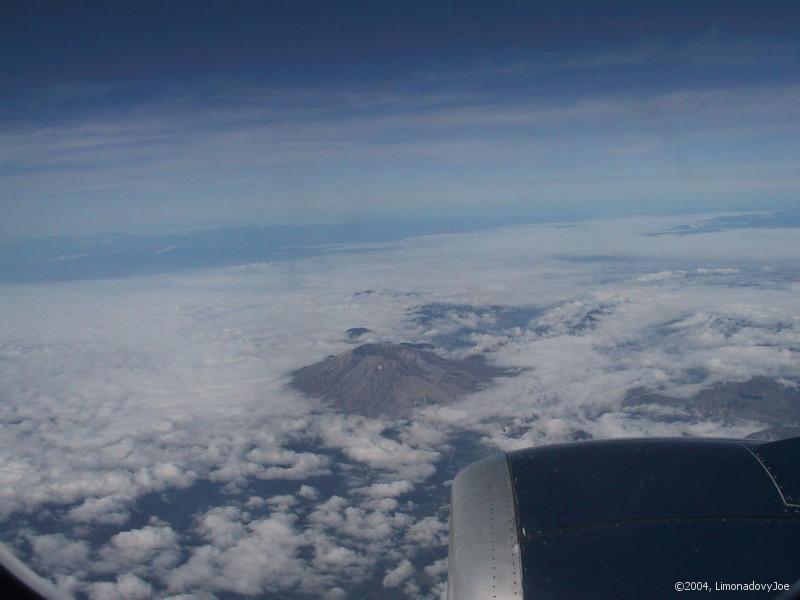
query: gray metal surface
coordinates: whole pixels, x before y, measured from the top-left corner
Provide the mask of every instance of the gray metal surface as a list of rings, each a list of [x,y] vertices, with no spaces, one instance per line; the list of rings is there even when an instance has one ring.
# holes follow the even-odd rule
[[[448,571],[448,600],[521,600],[523,596],[522,590],[520,557],[513,495],[506,457],[501,454],[476,463],[460,472],[453,482],[451,497],[450,540]]]
[[[33,593],[25,597],[31,597],[34,593],[48,600],[69,600],[69,597],[56,588],[50,581],[46,580],[35,573],[23,563],[0,542],[0,564],[22,584],[28,588]],[[0,590],[0,597],[7,598],[4,594],[8,590]]]

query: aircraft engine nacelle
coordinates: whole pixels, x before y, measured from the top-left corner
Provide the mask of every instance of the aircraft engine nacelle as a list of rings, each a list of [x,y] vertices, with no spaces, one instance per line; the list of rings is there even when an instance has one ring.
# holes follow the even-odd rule
[[[796,597],[788,590],[800,575],[800,437],[776,442],[681,438],[593,441],[538,447],[490,457],[461,471],[452,486],[448,586],[448,600],[611,600],[708,597],[709,592],[743,590],[725,585],[749,585],[747,598]]]

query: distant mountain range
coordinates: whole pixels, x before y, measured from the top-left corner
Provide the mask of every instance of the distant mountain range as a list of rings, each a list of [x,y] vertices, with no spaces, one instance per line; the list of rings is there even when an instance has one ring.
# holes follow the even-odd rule
[[[743,382],[720,383],[701,390],[689,398],[674,397],[638,388],[630,391],[622,404],[626,407],[639,407],[649,405],[654,405],[680,409],[704,418],[716,419],[728,422],[739,420],[757,421],[769,425],[766,429],[753,433],[748,437],[760,439],[778,439],[800,435],[800,387],[795,383],[785,385],[774,379],[762,376],[757,376]]]
[[[404,343],[368,343],[297,370],[292,375],[292,386],[311,396],[322,398],[342,412],[373,417],[381,416],[396,417],[406,416],[416,407],[453,402],[465,394],[483,389],[493,378],[514,375],[514,371],[490,366],[480,354],[464,359],[448,359],[436,354],[431,345]]]

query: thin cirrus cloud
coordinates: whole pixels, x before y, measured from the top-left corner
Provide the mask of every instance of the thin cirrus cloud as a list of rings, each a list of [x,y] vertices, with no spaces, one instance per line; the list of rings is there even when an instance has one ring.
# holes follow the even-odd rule
[[[0,101],[0,238],[93,234],[374,217],[498,216],[523,222],[620,215],[790,207],[798,191],[796,7],[791,3],[727,7],[701,1],[688,19],[683,9],[649,3],[624,8],[590,2],[567,6],[471,3],[458,9],[428,3],[359,5],[318,3],[258,4],[236,8],[184,4],[80,7],[69,10],[11,3],[1,44],[3,97]]]
[[[251,87],[225,93],[214,103],[199,102],[190,95],[141,103],[134,107],[8,129],[0,138],[0,155],[4,156],[2,201],[8,206],[5,234],[96,233],[158,227],[281,221],[406,214],[504,214],[530,218],[543,210],[552,212],[551,202],[557,197],[569,216],[651,211],[773,207],[788,204],[798,188],[796,104],[799,90],[793,82],[773,82],[767,85],[729,85],[631,91],[608,90],[556,98],[526,93],[506,96],[472,91],[387,92],[365,85],[351,93],[310,87],[289,91]]]

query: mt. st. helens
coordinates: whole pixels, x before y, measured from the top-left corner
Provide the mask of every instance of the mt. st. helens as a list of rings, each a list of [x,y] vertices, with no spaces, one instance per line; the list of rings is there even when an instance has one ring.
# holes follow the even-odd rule
[[[407,416],[415,407],[453,402],[463,395],[483,389],[495,377],[514,375],[513,371],[488,365],[482,356],[477,355],[462,359],[448,359],[433,353],[431,345],[404,343],[368,343],[297,370],[292,375],[292,386],[309,395],[322,398],[341,411],[371,417],[381,416],[398,417]]]

